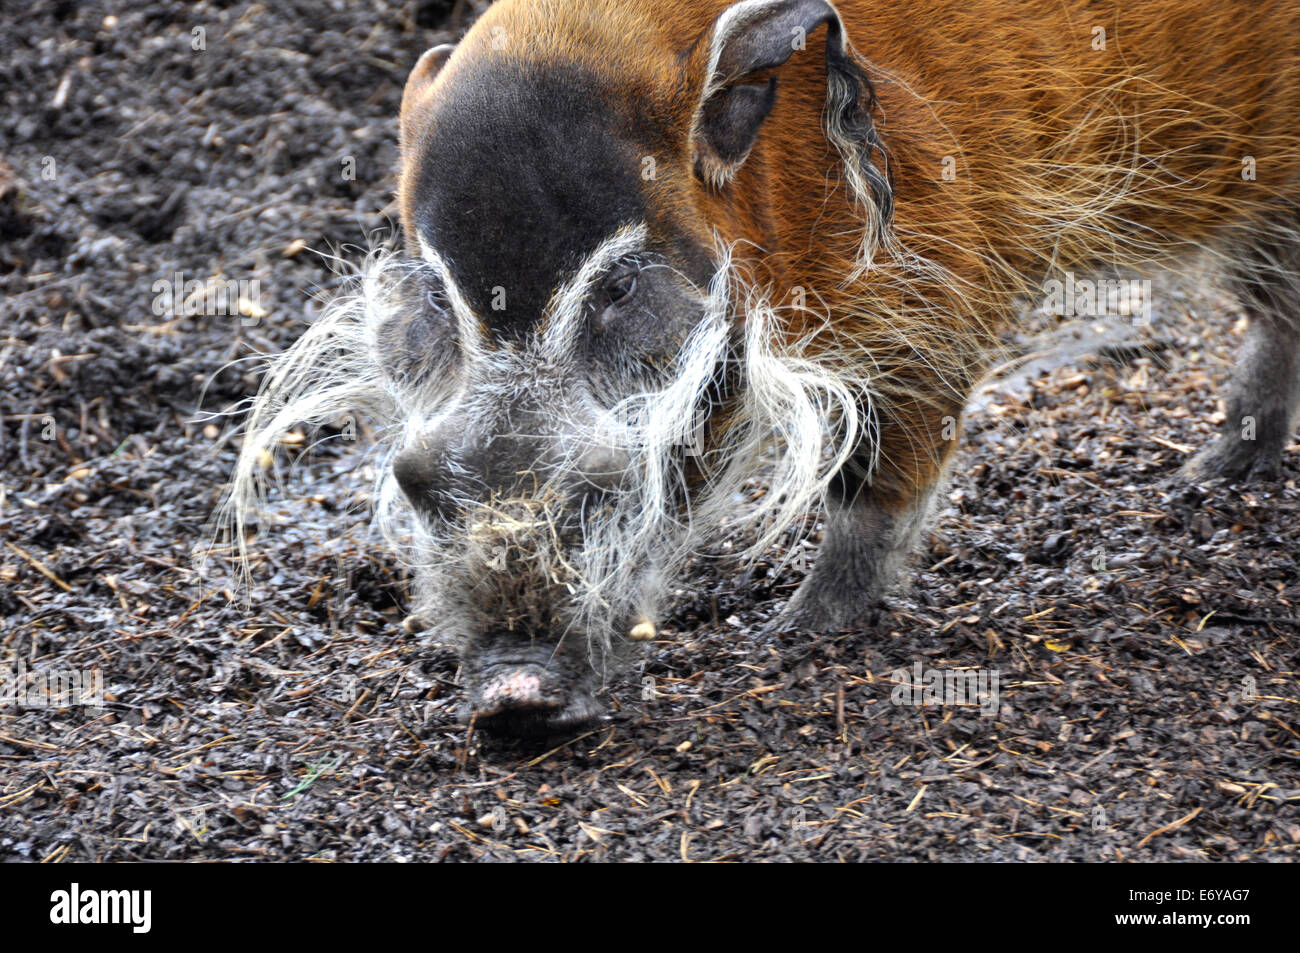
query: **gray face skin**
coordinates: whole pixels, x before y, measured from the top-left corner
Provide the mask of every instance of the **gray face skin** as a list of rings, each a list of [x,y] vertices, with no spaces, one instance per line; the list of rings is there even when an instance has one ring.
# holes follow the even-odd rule
[[[439,393],[428,422],[394,460],[394,477],[428,529],[426,550],[416,555],[418,612],[459,648],[471,712],[481,727],[508,734],[541,734],[580,727],[600,714],[594,695],[607,672],[620,666],[629,651],[627,632],[638,622],[655,589],[654,555],[631,546],[619,553],[618,506],[636,488],[629,455],[609,431],[609,410],[627,398],[668,385],[684,342],[703,315],[701,290],[657,252],[641,249],[646,229],[632,226],[588,256],[524,334],[496,333],[490,321],[468,320],[453,275],[424,268],[422,289],[380,330],[380,348],[391,383],[412,393]],[[610,564],[611,555],[618,566],[619,590],[605,594],[610,610],[591,618],[577,597],[597,566]]]

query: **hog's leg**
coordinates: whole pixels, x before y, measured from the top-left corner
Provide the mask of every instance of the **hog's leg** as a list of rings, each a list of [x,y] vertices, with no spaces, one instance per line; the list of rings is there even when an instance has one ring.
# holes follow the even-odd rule
[[[1300,237],[1300,214],[1290,218],[1291,231],[1282,222],[1246,245],[1248,251],[1233,274],[1234,288],[1251,324],[1226,396],[1226,415],[1217,440],[1187,465],[1191,477],[1257,480],[1275,479],[1280,471],[1280,458],[1294,428],[1300,406]]]
[[[897,423],[882,422],[880,452],[874,468],[852,462],[838,474],[827,502],[823,539],[813,566],[776,623],[777,627],[827,631],[873,624],[883,596],[914,548],[928,517],[935,493],[943,484],[948,461],[956,444],[961,408],[956,402],[937,408],[916,406],[895,409],[892,415]]]
[[[822,544],[811,570],[778,620],[779,627],[826,631],[873,624],[882,597],[913,548],[925,521],[928,499],[911,505],[891,506],[880,501],[868,492],[850,500],[829,501]]]

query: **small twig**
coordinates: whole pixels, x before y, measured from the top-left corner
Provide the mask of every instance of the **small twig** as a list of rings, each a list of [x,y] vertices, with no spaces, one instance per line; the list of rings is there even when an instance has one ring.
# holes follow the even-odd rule
[[[75,589],[55,574],[39,560],[14,543],[6,541],[8,547],[27,562],[41,574],[67,592],[71,592]]]
[[[1187,815],[1165,826],[1155,829],[1138,842],[1137,847],[1145,846],[1152,839],[1157,836],[1174,830],[1186,824],[1196,817],[1203,809],[1203,807],[1197,807]]]

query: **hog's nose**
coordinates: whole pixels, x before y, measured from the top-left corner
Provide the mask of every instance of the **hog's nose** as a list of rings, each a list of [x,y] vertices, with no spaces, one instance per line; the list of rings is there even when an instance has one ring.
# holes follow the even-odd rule
[[[549,656],[550,650],[542,646],[515,649],[507,658],[486,657],[469,660],[465,666],[470,708],[478,725],[491,733],[522,736],[556,733],[577,729],[589,724],[601,715],[601,707],[592,697],[587,686]]]
[[[467,426],[460,419],[452,419],[420,437],[393,460],[393,474],[401,490],[417,509],[435,517],[451,516],[459,502],[485,499],[494,494],[508,495],[515,488],[520,473],[537,471],[544,445],[537,438],[508,435],[484,435]]]

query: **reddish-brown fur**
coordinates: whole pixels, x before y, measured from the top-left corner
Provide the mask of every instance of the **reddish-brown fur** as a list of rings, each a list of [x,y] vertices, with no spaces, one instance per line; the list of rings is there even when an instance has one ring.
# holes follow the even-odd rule
[[[1211,0],[1138,0],[1114,5],[1075,0],[913,0],[891,3],[849,0],[836,6],[878,98],[874,116],[896,192],[892,232],[901,248],[940,267],[926,271],[882,247],[867,271],[856,271],[864,215],[839,174],[840,157],[821,132],[827,85],[823,29],[778,70],[778,103],[734,179],[719,190],[697,177],[690,131],[704,82],[711,24],[728,2],[679,0],[503,2],[491,8],[463,42],[470,50],[504,36],[510,54],[539,62],[577,61],[607,78],[613,95],[666,122],[651,192],[651,235],[669,219],[707,243],[714,232],[737,247],[777,304],[801,287],[829,321],[824,347],[851,342],[871,356],[881,434],[873,496],[886,507],[907,505],[933,483],[954,445],[945,422],[958,417],[998,332],[1014,315],[1018,296],[1035,293],[1052,270],[1159,265],[1190,248],[1226,249],[1251,222],[1295,199],[1300,168],[1300,3],[1275,1],[1247,9]],[[403,104],[403,139],[422,126],[422,101],[458,78],[455,61],[447,70],[417,69]],[[792,338],[814,327],[814,316],[793,311],[788,324]],[[408,168],[403,191],[403,214],[409,237],[412,229]],[[1257,162],[1258,180],[1243,180],[1242,161],[1249,155]],[[1105,49],[1097,49],[1097,27],[1105,30]]]

